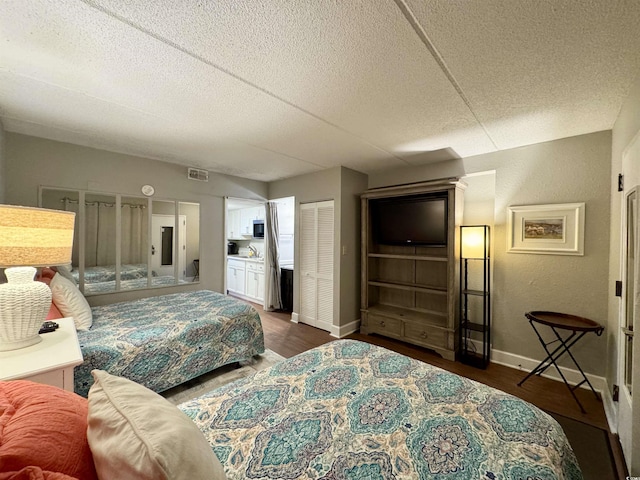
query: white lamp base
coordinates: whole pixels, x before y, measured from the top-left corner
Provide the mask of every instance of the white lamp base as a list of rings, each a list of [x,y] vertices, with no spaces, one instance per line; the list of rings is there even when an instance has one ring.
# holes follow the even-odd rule
[[[32,267],[12,267],[4,270],[9,283],[0,284],[0,351],[16,350],[36,344],[42,340],[38,333],[41,326],[45,320],[51,304],[51,290],[45,283],[32,280],[36,273],[36,269]]]

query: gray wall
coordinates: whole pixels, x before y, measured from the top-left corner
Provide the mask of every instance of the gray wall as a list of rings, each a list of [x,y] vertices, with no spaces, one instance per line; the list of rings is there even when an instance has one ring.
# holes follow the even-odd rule
[[[3,127],[1,120],[0,123],[0,203],[5,203],[6,177],[6,169],[5,136],[5,131]]]
[[[359,194],[366,190],[367,175],[342,167],[337,167],[310,174],[298,176],[269,183],[269,198],[295,197],[296,213],[295,221],[296,229],[299,222],[299,204],[306,203],[334,200],[334,319],[334,326],[338,327],[359,320],[360,257],[359,239],[360,233],[360,213]],[[294,271],[294,312],[299,313],[299,270],[297,267]],[[299,266],[299,235],[295,234],[294,265]],[[346,254],[342,255],[342,245],[346,248]]]
[[[345,168],[341,168],[341,242],[338,246],[340,251],[340,297],[341,301],[340,310],[340,326],[360,319],[360,304],[361,254],[360,242],[361,234],[360,196],[367,188],[368,177],[364,174]]]
[[[585,316],[604,324],[607,320],[609,252],[610,189],[611,167],[611,132],[607,131],[528,146],[439,164],[393,170],[369,176],[369,187],[404,183],[495,170],[495,225],[492,233],[494,258],[492,301],[493,311],[492,338],[495,349],[536,359],[543,359],[543,350],[523,314],[531,310],[551,310]],[[586,201],[585,241],[585,256],[517,254],[506,252],[507,206],[563,203]],[[574,348],[580,366],[590,373],[604,376],[607,362],[606,338],[590,335]]]
[[[141,291],[135,291],[89,297],[91,305],[95,305],[191,289],[205,288],[221,292],[224,284],[226,238],[224,230],[224,195],[262,200],[267,198],[267,183],[211,173],[208,182],[200,182],[187,179],[186,167],[158,161],[34,137],[6,132],[6,188],[5,201],[12,204],[36,206],[38,198],[38,187],[42,185],[65,188],[84,189],[140,196],[140,187],[146,183],[155,186],[154,199],[177,200],[200,203],[200,284]]]
[[[269,199],[295,196],[295,225],[296,233],[294,239],[294,276],[293,313],[300,313],[300,306],[299,287],[300,283],[299,270],[300,263],[299,248],[300,235],[298,230],[299,222],[299,207],[301,203],[307,203],[334,200],[334,210],[335,214],[334,223],[334,269],[333,276],[335,281],[339,282],[340,274],[340,260],[337,246],[340,245],[340,216],[341,194],[340,186],[341,168],[338,167],[289,178],[269,183],[268,193]],[[340,310],[340,289],[334,285],[334,319],[339,318]]]
[[[541,349],[522,313],[534,309],[558,310],[586,316],[601,322],[606,322],[608,294],[611,155],[611,131],[586,135],[433,165],[392,170],[369,176],[368,187],[397,184],[495,170],[495,223],[493,231],[494,267],[493,304],[493,342],[496,349],[533,358],[542,358]],[[223,287],[225,246],[223,196],[262,199],[296,196],[296,204],[334,199],[336,212],[335,225],[334,312],[338,327],[359,319],[359,195],[365,188],[365,175],[340,167],[267,184],[213,173],[208,184],[187,180],[186,167],[6,132],[6,202],[36,206],[38,185],[110,191],[138,196],[142,184],[149,183],[156,187],[155,198],[200,202],[201,208],[201,285],[157,290],[152,295],[182,288],[206,288],[221,291]],[[506,210],[509,205],[586,201],[585,257],[514,254],[506,253]],[[606,338],[587,337],[576,349],[578,359],[588,372],[604,376],[606,362]],[[94,304],[124,300],[150,294],[141,292],[128,292],[91,298]],[[299,291],[294,289],[294,311],[299,311]]]

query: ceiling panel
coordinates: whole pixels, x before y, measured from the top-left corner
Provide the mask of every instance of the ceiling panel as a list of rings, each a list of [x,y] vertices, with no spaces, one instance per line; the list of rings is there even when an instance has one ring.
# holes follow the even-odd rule
[[[95,2],[102,11],[153,35],[158,39],[264,90],[279,99],[325,120],[389,152],[398,153],[431,150],[450,147],[464,155],[474,152],[495,150],[468,108],[420,41],[396,4],[390,1],[310,2],[231,0],[211,2],[192,0],[182,2],[126,2],[104,0]]]
[[[16,20],[2,29],[2,41],[20,45],[2,55],[0,105],[7,124],[13,119],[40,125],[39,131],[46,130],[46,126],[75,133],[75,142],[85,144],[101,139],[101,146],[111,141],[113,150],[172,161],[177,159],[217,171],[223,170],[251,178],[268,175],[274,179],[343,164],[354,166],[404,164],[401,160],[372,144],[280,100],[95,9],[78,2],[60,2],[56,4],[29,2],[25,13],[16,2]],[[280,171],[264,164],[273,162],[276,156],[286,167],[297,163],[297,168]]]
[[[640,2],[633,0],[375,0],[327,1],[183,0],[179,2],[133,2],[121,0],[13,0],[0,3],[0,115],[7,130],[173,162],[266,181],[341,165],[368,173],[401,166],[426,164],[611,128],[630,85],[640,71]]]
[[[632,81],[640,71],[640,2],[633,0],[538,0],[534,1],[492,0],[406,0],[412,12],[440,54],[483,124],[500,149],[504,149],[597,131],[611,129]]]

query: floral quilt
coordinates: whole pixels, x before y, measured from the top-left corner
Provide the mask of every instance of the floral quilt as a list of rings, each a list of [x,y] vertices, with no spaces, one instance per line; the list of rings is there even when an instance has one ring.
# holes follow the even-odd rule
[[[84,294],[86,295],[115,292],[116,287],[115,280],[90,283],[84,284]],[[125,290],[149,288],[148,283],[148,278],[146,277],[125,280],[121,280],[120,285],[120,290]],[[175,276],[165,275],[163,276],[153,276],[151,281],[152,287],[177,285],[176,284]],[[179,279],[177,283],[184,284],[189,282]]]
[[[562,429],[554,419],[533,405],[498,390],[374,345],[350,340],[339,340],[303,353],[247,378],[220,388],[179,406],[202,430],[224,467],[228,479],[379,479],[489,479],[493,480],[538,479],[542,480],[583,479],[576,458]]]
[[[115,281],[115,265],[109,265],[107,266],[102,266],[86,267],[84,271],[84,283],[87,284],[102,282]],[[147,264],[122,264],[120,271],[120,276],[121,280],[127,280],[143,278],[147,279]],[[75,269],[71,272],[77,283],[79,280],[79,270]]]
[[[92,307],[93,325],[89,331],[78,331],[78,338],[84,359],[83,363],[75,368],[75,392],[86,397],[93,381],[90,372],[94,369],[101,369],[137,382],[156,392],[161,392],[224,365],[244,360],[264,352],[264,337],[259,313],[249,304],[216,292],[202,290],[160,296],[96,307]]]

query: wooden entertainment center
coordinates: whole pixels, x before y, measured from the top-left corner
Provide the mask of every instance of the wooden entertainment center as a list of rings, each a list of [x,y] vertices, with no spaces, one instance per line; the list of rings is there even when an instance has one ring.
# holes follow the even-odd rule
[[[373,333],[391,337],[433,350],[449,360],[454,360],[458,346],[459,262],[459,227],[462,222],[464,184],[457,178],[369,190],[361,195],[362,223],[361,334]],[[418,195],[439,195],[447,198],[446,214],[446,246],[384,244],[378,241],[372,227],[376,221],[372,216],[373,212],[372,203],[382,199],[399,199]]]

